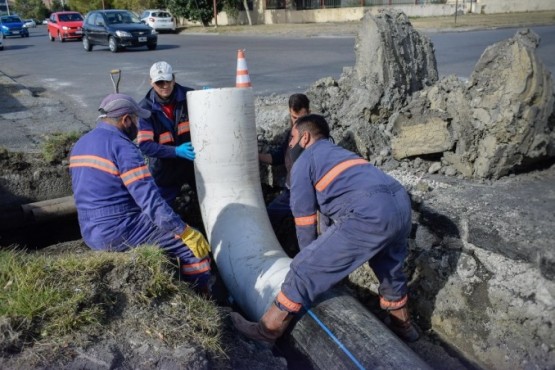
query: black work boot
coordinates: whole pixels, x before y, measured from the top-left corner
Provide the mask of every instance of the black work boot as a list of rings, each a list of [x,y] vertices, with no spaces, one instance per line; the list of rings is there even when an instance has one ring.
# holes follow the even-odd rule
[[[412,324],[407,306],[401,307],[403,308],[388,311],[390,320],[389,328],[398,336],[402,339],[407,342],[413,342],[419,339],[419,334],[414,325]]]

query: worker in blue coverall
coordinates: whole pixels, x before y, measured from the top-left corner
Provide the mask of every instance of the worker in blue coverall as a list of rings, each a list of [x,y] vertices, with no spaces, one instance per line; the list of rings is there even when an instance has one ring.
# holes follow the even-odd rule
[[[141,108],[131,97],[123,94],[111,94],[104,98],[99,109],[101,113],[96,127],[77,141],[70,155],[70,173],[81,233],[86,244],[93,250],[112,251],[124,251],[142,244],[157,244],[169,257],[177,257],[180,262],[180,273],[185,280],[191,283],[196,290],[204,295],[209,295],[210,261],[209,255],[210,247],[203,235],[197,230],[183,222],[161,196],[139,150],[133,142],[137,135],[139,118],[149,118],[150,112]]]
[[[188,184],[192,190],[196,189],[194,175],[194,149],[191,142],[186,93],[193,90],[192,88],[184,87],[176,83],[172,67],[166,62],[160,61],[153,64],[150,69],[150,80],[151,88],[139,103],[142,108],[150,111],[152,115],[148,118],[141,118],[139,122],[139,131],[137,139],[140,149],[148,158],[148,164],[154,180],[159,188],[163,198],[172,206],[183,185]]]
[[[403,272],[403,265],[407,252],[407,245],[411,224],[411,205],[409,196],[401,184],[354,153],[334,144],[328,140],[330,127],[321,115],[311,114],[299,118],[292,130],[290,146],[294,162],[291,179],[291,207],[295,220],[297,236],[301,250],[294,258],[276,299],[258,323],[250,322],[237,313],[232,313],[232,319],[238,330],[250,338],[261,341],[272,342],[282,335],[296,313],[309,306],[321,294],[340,281],[367,261],[380,282],[379,290],[381,307],[388,311],[391,322],[391,329],[405,341],[416,341],[419,336],[410,319],[407,304],[407,280]],[[332,219],[332,225],[318,237],[316,215],[318,211]]]
[[[310,102],[308,98],[305,94],[298,93],[290,96],[288,101],[289,113],[289,125],[283,135],[284,140],[281,146],[267,153],[259,153],[259,160],[261,163],[274,166],[285,165],[286,172],[285,187],[276,198],[269,203],[267,207],[268,216],[275,231],[279,228],[285,219],[292,216],[290,205],[290,172],[293,163],[290,156],[289,148],[289,144],[291,133],[291,129],[298,118],[302,116],[310,113]]]

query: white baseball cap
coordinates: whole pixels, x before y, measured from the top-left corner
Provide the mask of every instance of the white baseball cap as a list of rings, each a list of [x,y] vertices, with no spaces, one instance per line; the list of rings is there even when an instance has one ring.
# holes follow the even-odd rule
[[[155,62],[151,67],[150,72],[150,77],[152,82],[154,83],[158,81],[173,81],[173,71],[171,66],[167,62],[163,61]]]

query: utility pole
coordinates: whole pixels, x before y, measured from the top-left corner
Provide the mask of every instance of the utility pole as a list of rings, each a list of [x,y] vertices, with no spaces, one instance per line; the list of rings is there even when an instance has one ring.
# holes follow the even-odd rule
[[[9,0],[6,0],[5,2],[8,15],[10,15],[9,4]]]
[[[213,0],[213,14],[215,15],[213,15],[215,23],[215,27],[217,28],[218,27],[217,16],[217,1],[215,0]]]

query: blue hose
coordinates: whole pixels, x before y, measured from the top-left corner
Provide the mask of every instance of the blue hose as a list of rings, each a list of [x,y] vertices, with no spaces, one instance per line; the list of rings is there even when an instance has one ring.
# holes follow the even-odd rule
[[[353,362],[359,369],[364,370],[366,369],[362,365],[355,357],[345,346],[326,326],[323,322],[319,320],[317,316],[309,309],[304,308],[308,313],[314,320],[328,335],[341,349]]]

